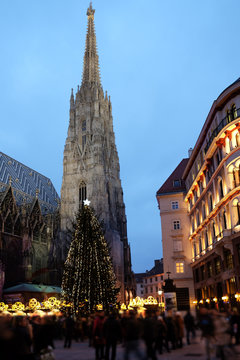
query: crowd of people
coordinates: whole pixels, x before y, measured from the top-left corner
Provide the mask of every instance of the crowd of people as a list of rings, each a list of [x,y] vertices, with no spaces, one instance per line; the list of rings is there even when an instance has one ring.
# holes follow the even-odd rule
[[[183,318],[179,312],[170,311],[162,314],[157,311],[147,310],[144,315],[131,310],[120,314],[114,311],[107,315],[102,311],[98,311],[95,315],[85,316],[62,315],[58,316],[47,314],[40,315],[35,313],[30,316],[18,315],[13,316],[8,313],[0,313],[0,360],[21,360],[25,359],[46,360],[54,359],[53,351],[55,339],[62,339],[64,348],[69,349],[74,341],[88,341],[88,345],[95,348],[95,359],[116,360],[117,346],[120,342],[124,348],[124,360],[130,360],[132,355],[139,359],[149,359],[156,360],[158,356],[165,352],[170,352],[182,347],[184,335],[186,336],[186,345],[194,341],[196,329],[200,329],[204,341],[205,339],[207,359],[211,359],[213,353],[222,360],[228,359],[228,351],[233,351],[233,344],[239,344],[240,336],[240,315],[236,312],[222,313],[201,307],[197,319],[188,311]],[[145,343],[145,349],[139,345],[141,340]]]

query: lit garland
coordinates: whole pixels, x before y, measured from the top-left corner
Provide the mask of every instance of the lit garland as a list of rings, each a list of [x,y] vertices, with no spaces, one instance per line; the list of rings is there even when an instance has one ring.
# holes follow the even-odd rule
[[[109,253],[108,245],[103,235],[102,228],[94,214],[93,209],[85,204],[82,209],[78,212],[76,219],[76,223],[74,235],[64,267],[64,271],[62,283],[62,295],[66,303],[72,303],[73,307],[73,312],[78,312],[81,310],[91,312],[97,309],[97,305],[101,304],[105,310],[112,304],[116,304],[116,296],[118,292],[116,288],[116,281],[111,260]]]

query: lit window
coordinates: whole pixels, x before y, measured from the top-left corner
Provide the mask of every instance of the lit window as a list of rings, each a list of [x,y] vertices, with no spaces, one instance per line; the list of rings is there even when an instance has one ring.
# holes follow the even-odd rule
[[[184,262],[176,262],[176,273],[184,273]]]
[[[178,209],[179,208],[179,204],[178,201],[172,201],[171,205],[172,203],[172,209]]]
[[[173,229],[176,230],[180,229],[180,220],[174,220],[173,223]]]

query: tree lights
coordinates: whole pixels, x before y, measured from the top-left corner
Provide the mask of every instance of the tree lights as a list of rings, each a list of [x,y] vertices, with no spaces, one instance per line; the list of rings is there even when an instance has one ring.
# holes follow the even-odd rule
[[[95,310],[100,303],[104,309],[108,309],[110,305],[116,304],[116,296],[119,290],[116,287],[111,258],[110,257],[108,245],[104,237],[102,229],[94,213],[93,209],[89,206],[90,202],[85,200],[83,208],[79,210],[77,215],[74,235],[64,267],[64,271],[62,283],[62,296],[65,301],[72,303],[73,312],[76,313],[80,311],[91,312]]]

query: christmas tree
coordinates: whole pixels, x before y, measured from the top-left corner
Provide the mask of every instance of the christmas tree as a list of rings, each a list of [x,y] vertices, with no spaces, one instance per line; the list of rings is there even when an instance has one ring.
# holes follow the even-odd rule
[[[94,213],[93,209],[89,205],[90,202],[85,201],[83,207],[79,210],[76,218],[75,229],[66,261],[64,265],[64,270],[62,284],[62,293],[64,301],[72,303],[74,312],[80,311],[82,307],[87,313],[96,310],[97,305],[102,305],[103,309],[107,309],[112,305],[116,303],[116,297],[119,289],[116,289],[116,279],[114,274],[108,246],[103,234],[102,228]]]

